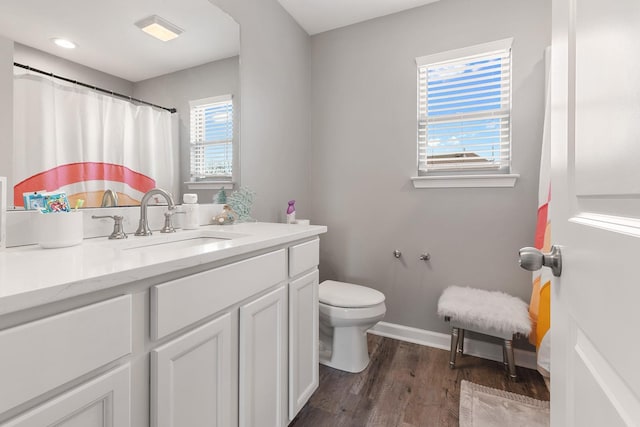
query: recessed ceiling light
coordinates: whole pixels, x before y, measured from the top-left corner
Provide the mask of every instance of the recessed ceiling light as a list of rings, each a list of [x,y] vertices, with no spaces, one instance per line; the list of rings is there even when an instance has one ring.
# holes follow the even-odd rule
[[[156,15],[152,15],[135,23],[136,26],[146,33],[162,41],[169,41],[179,36],[183,31],[182,29],[162,18]]]
[[[54,43],[60,47],[68,49],[72,49],[77,47],[77,45],[73,42],[69,40],[61,38],[53,38],[52,41]]]

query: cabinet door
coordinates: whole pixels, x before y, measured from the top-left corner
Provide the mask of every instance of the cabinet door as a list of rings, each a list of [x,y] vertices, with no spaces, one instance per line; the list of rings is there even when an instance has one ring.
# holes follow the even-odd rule
[[[130,427],[130,401],[131,391],[130,366],[126,365],[79,386],[31,410],[20,416],[2,424],[2,427],[40,427],[45,426],[68,427]]]
[[[319,383],[318,339],[319,329],[318,297],[319,283],[319,274],[317,268],[313,271],[291,282],[289,286],[289,419],[293,419],[317,388]]]
[[[240,307],[240,357],[239,361],[240,379],[239,419],[240,427],[281,427],[286,425],[287,367],[287,295],[285,285],[249,303]]]
[[[226,427],[230,426],[231,404],[231,372],[232,368],[231,327],[230,313],[220,317],[156,349],[151,352],[151,418],[153,426],[162,427],[209,426]]]

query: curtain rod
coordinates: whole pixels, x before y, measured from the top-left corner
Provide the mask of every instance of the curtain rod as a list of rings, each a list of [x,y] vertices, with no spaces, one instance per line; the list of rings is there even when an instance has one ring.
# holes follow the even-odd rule
[[[14,62],[14,66],[28,70],[71,83],[88,88],[116,97],[122,98],[126,100],[162,109],[169,111],[171,113],[175,113],[178,111],[174,108],[168,108],[125,95],[84,83],[48,72],[22,64]]]

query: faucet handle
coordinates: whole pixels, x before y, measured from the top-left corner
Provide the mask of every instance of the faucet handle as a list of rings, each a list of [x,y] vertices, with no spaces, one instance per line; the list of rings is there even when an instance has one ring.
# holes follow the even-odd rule
[[[92,215],[92,219],[110,218],[114,220],[114,227],[111,235],[107,238],[112,239],[125,239],[129,236],[124,232],[123,223],[123,216],[117,215],[103,215],[99,216],[95,215]]]
[[[172,222],[172,216],[176,213],[182,213],[180,212],[176,212],[175,209],[169,209],[168,211],[164,213],[165,219],[164,225],[162,229],[159,231],[162,233],[171,233],[176,232],[176,229],[173,227]]]

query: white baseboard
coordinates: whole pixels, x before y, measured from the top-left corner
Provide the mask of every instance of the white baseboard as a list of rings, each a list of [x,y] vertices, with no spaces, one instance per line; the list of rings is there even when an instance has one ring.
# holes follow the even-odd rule
[[[445,350],[450,350],[450,335],[386,322],[380,322],[367,332],[377,335],[417,344]],[[465,337],[464,346],[464,353],[470,355],[495,361],[502,361],[503,354],[501,346],[497,344],[471,339]],[[535,352],[515,349],[514,354],[516,365],[531,369],[537,369]]]

